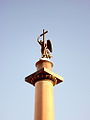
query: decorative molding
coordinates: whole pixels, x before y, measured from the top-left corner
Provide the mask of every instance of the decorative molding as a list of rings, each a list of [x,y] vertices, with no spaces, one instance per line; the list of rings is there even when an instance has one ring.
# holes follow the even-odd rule
[[[52,81],[53,85],[55,85],[59,83],[63,82],[63,77],[60,76],[45,68],[43,68],[34,73],[30,75],[25,78],[25,81],[35,86],[36,81],[37,82],[45,79],[45,80],[49,80]]]

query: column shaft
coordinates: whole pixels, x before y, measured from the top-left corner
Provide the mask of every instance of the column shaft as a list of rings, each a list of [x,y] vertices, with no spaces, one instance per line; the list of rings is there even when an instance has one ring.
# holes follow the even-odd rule
[[[49,80],[42,80],[44,81],[39,81],[35,83],[35,113],[34,120],[54,120],[53,104],[53,85],[51,81]]]

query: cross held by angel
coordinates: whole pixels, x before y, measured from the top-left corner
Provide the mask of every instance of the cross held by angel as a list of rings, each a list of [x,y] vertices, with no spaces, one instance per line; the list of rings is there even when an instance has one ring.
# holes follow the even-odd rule
[[[41,47],[41,54],[42,56],[40,57],[45,58],[49,58],[49,59],[53,56],[51,55],[52,49],[52,45],[50,40],[47,40],[45,43],[45,34],[49,32],[48,31],[44,31],[44,30],[43,28],[43,32],[37,39],[37,40]],[[43,37],[43,40],[40,40],[40,37]]]

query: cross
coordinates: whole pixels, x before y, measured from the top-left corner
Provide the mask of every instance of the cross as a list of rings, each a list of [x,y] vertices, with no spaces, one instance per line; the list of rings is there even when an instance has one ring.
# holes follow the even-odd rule
[[[45,40],[45,34],[49,32],[47,30],[46,32],[43,28],[43,32],[40,36],[40,37],[43,36],[43,43]]]

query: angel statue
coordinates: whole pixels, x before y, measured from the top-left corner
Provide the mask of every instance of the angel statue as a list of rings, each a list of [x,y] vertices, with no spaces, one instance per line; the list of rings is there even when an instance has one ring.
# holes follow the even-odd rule
[[[37,39],[38,43],[41,45],[41,52],[42,56],[40,57],[45,58],[49,58],[50,59],[52,57],[50,52],[52,52],[52,45],[50,40],[47,40],[47,42],[45,42],[45,35],[48,31],[45,32],[43,28],[43,32]],[[41,37],[43,36],[43,40],[39,40],[40,38]]]

